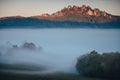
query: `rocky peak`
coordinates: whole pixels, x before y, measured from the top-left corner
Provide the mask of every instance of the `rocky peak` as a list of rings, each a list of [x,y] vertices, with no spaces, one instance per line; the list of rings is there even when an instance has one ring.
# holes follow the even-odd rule
[[[88,21],[97,22],[104,22],[112,20],[113,17],[111,17],[113,16],[104,11],[102,11],[97,8],[93,9],[89,6],[83,5],[81,7],[74,5],[73,6],[69,5],[66,7],[65,7],[59,11],[56,12],[50,15],[50,14],[45,13],[43,14],[39,17],[37,15],[37,17],[42,19],[57,20],[61,20],[59,21],[67,20],[74,21],[83,22],[87,22],[85,21],[90,22]]]
[[[100,16],[101,15],[101,11],[97,8],[95,8],[94,11],[94,16]]]
[[[92,16],[93,14],[93,10],[89,9],[87,13],[88,15]]]
[[[73,7],[72,7],[74,11],[78,11],[79,10],[79,6],[74,5]]]
[[[67,8],[69,9],[72,9],[72,6],[70,5],[69,4]]]
[[[68,5],[68,7],[66,7],[63,9],[57,12],[52,14],[52,15],[57,16],[63,16],[71,14],[76,15],[83,16],[81,15],[86,16],[95,16],[97,17],[102,16],[107,17],[110,15],[104,11],[100,11],[98,8],[92,9],[90,6],[82,5],[82,7],[81,7],[74,5],[75,6]]]
[[[86,5],[82,5],[81,10],[87,10],[87,6]]]

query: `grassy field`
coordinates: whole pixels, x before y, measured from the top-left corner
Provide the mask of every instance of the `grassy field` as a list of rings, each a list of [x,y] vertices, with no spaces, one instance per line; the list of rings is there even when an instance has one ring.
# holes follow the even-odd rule
[[[42,67],[38,67],[30,65],[28,66],[29,65],[25,65],[21,64],[23,65],[17,65],[19,64],[14,65],[0,64],[0,80],[108,80],[110,79],[106,79],[100,78],[102,79],[98,78],[93,78],[82,76],[75,74],[71,74],[59,72],[46,74],[33,74],[32,71],[41,71],[46,70],[46,69]],[[20,73],[10,72],[10,70],[13,70],[22,71],[20,72],[25,71],[31,71],[28,73]]]
[[[72,74],[58,73],[43,75],[31,75],[23,74],[19,74],[11,73],[13,74],[9,73],[6,73],[0,72],[0,80],[109,80],[107,79],[102,79],[96,78],[92,78],[81,76]]]

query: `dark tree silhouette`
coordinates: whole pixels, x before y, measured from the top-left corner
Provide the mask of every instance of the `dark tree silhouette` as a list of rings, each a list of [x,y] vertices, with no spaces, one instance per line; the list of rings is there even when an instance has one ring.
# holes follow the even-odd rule
[[[100,77],[115,78],[120,78],[120,54],[119,52],[115,52],[107,53],[100,54],[95,51],[93,51],[89,53],[79,57],[77,61],[76,67],[80,74],[87,76],[94,77]]]

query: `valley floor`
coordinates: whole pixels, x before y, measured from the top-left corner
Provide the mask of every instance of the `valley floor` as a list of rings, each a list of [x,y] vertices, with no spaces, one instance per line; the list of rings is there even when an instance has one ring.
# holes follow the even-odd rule
[[[9,73],[4,73],[0,72],[0,80],[109,80],[107,79],[102,79],[96,78],[92,78],[81,76],[72,74],[58,73],[53,74],[41,75],[34,75],[20,74],[15,74],[11,73],[13,74]]]

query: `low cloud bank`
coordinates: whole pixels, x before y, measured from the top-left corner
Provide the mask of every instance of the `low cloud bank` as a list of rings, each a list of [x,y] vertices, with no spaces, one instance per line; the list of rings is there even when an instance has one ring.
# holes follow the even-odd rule
[[[1,68],[0,66],[0,71],[9,72],[19,73],[34,74],[42,74],[58,72],[59,72],[76,73],[77,73],[77,72],[74,66],[72,66],[76,64],[70,63],[70,61],[66,59],[65,60],[63,55],[58,55],[54,53],[50,53],[46,52],[41,48],[43,47],[37,47],[34,43],[30,42],[31,43],[25,42],[24,44],[20,46],[16,45],[6,44],[8,45],[1,45],[0,48],[0,62]]]

